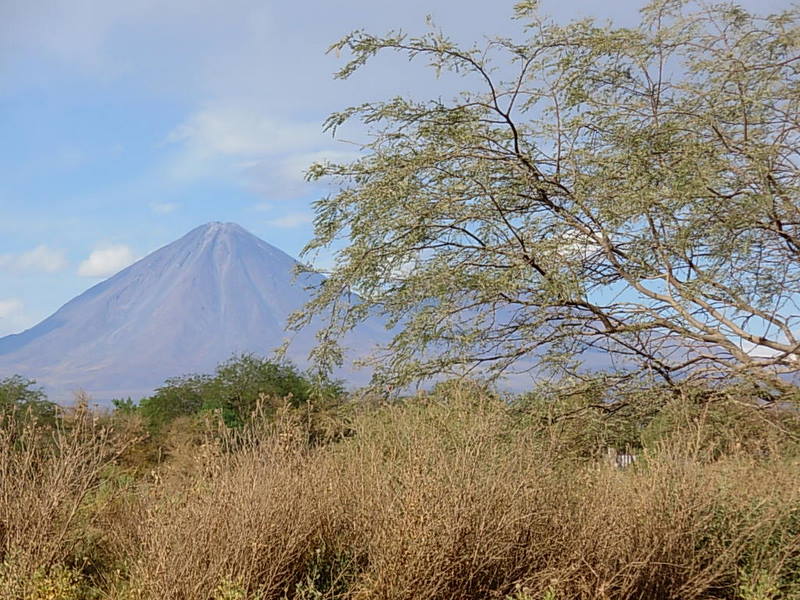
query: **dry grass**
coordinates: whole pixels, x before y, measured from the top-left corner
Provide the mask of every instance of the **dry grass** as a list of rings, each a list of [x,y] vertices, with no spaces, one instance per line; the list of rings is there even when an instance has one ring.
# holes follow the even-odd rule
[[[140,510],[138,534],[130,551],[131,579],[137,596],[149,598],[208,598],[227,581],[267,597],[279,597],[285,591],[291,590],[304,570],[311,550],[319,545],[326,529],[331,502],[326,501],[324,482],[313,469],[308,458],[276,437],[229,455],[220,453],[217,448],[206,446],[199,448],[195,472],[187,479],[187,473],[164,473],[163,478],[147,486]]]
[[[308,424],[297,412],[284,412],[277,422],[235,434],[211,435],[173,447],[171,459],[114,502],[114,510],[96,510],[111,532],[104,548],[121,568],[94,585],[100,597],[151,600],[231,600],[283,598],[426,599],[486,598],[541,599],[713,599],[763,600],[800,597],[800,464],[795,453],[775,447],[770,452],[720,449],[709,444],[703,420],[681,427],[644,451],[636,466],[622,471],[563,450],[557,429],[524,426],[505,403],[468,393],[441,402],[425,400],[357,412],[346,423],[353,436],[324,446],[309,445]],[[66,443],[63,452],[37,456],[35,467],[7,466],[25,457],[0,449],[3,485],[26,485],[24,500],[3,494],[2,521],[15,523],[3,537],[6,556],[24,556],[28,575],[49,564],[52,586],[67,576],[53,569],[69,563],[77,532],[51,537],[71,522],[62,515],[81,511],[106,455],[98,449],[85,454]],[[77,463],[86,465],[59,476],[58,462]],[[48,597],[59,600],[83,597],[61,592]],[[25,503],[37,506],[34,513],[18,512]],[[102,444],[82,436],[75,444]],[[52,490],[58,490],[57,511],[52,507]],[[54,524],[37,526],[40,514]]]
[[[104,484],[103,472],[111,466],[121,450],[110,438],[109,431],[99,425],[97,417],[87,410],[85,404],[78,403],[75,408],[66,411],[55,427],[44,427],[22,414],[11,413],[0,416],[0,595],[1,599],[47,597],[43,590],[56,590],[61,595],[79,590],[77,571],[90,569],[88,553],[99,522],[101,499],[98,495]]]

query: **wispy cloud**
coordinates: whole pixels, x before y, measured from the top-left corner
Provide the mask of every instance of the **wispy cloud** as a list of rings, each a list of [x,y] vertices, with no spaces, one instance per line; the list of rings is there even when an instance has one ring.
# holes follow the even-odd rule
[[[6,298],[0,300],[0,336],[18,332],[28,327],[31,323],[24,311],[24,304],[19,298]]]
[[[313,222],[313,218],[311,214],[304,212],[295,212],[297,213],[292,213],[267,221],[268,224],[274,227],[283,228],[293,228]]]
[[[105,245],[97,248],[90,253],[89,257],[80,263],[78,270],[78,274],[85,277],[107,277],[114,274],[133,263],[137,259],[131,248],[125,245]]]
[[[13,298],[7,299],[0,299],[0,319],[5,319],[16,313],[18,313],[22,310],[24,305],[19,299]]]
[[[4,254],[0,255],[0,269],[18,272],[46,272],[51,273],[64,269],[68,264],[64,251],[59,249],[53,249],[46,245],[39,245],[29,251],[16,254]]]
[[[297,152],[278,157],[271,157],[250,161],[242,165],[244,174],[251,189],[260,194],[270,198],[292,198],[307,194],[312,189],[318,190],[327,188],[328,183],[320,182],[310,183],[306,181],[306,172],[312,164],[323,162],[345,163],[354,160],[359,157],[359,152],[331,149]]]
[[[324,139],[319,122],[294,122],[284,119],[278,119],[255,111],[232,107],[216,107],[201,110],[195,113],[170,133],[167,139],[168,142],[185,144],[189,149],[201,155],[219,155],[243,157],[273,155],[305,149]]]
[[[179,208],[179,204],[175,203],[161,203],[156,202],[149,204],[152,211],[158,214],[168,214],[173,212]]]
[[[273,114],[232,106],[205,108],[193,114],[169,134],[166,141],[179,149],[167,166],[167,175],[176,182],[222,178],[235,181],[270,200],[292,198],[308,193],[312,187],[305,180],[305,172],[312,163],[325,161],[344,162],[357,158],[358,152],[331,148],[331,137],[321,131],[321,121],[306,122],[277,117]]]

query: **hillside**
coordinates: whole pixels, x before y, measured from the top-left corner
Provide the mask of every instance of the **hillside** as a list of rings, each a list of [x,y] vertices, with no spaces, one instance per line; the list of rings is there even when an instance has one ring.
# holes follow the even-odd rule
[[[76,297],[51,316],[29,330],[0,339],[0,376],[17,373],[37,380],[54,400],[67,400],[76,389],[83,389],[100,402],[114,397],[146,395],[166,378],[186,373],[207,371],[236,352],[269,353],[287,338],[284,327],[288,315],[303,306],[311,294],[307,288],[319,283],[321,276],[312,274],[296,279],[293,273],[297,260],[233,223],[209,223],[192,231]],[[355,330],[344,343],[364,353],[387,335],[377,320]],[[288,358],[302,366],[313,343],[313,327],[296,336],[289,349]],[[346,368],[339,374],[353,384],[365,383],[369,374]]]

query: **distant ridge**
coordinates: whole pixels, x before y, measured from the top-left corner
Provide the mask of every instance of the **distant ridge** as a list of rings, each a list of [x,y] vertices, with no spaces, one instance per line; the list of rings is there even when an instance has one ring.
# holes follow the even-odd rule
[[[37,380],[55,401],[67,400],[80,388],[102,403],[116,397],[140,397],[148,394],[166,378],[188,373],[207,372],[236,352],[270,353],[288,336],[284,331],[287,316],[304,305],[311,293],[303,288],[320,283],[321,275],[307,274],[295,281],[293,270],[298,261],[235,224],[214,222],[199,227],[69,301],[54,314],[25,332],[0,338],[0,377],[17,373]],[[363,353],[388,337],[380,322],[372,320],[354,330],[345,343]],[[314,330],[308,329],[296,336],[286,357],[303,367],[314,340]],[[369,374],[346,368],[339,374],[355,385],[366,383]]]

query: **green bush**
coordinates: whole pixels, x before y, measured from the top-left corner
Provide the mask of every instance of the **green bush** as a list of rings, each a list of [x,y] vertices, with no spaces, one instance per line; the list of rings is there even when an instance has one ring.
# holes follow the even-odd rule
[[[238,426],[247,421],[252,413],[258,409],[264,410],[263,399],[288,398],[292,406],[300,406],[310,399],[313,389],[312,382],[293,365],[286,363],[277,363],[249,353],[235,356],[219,365],[213,374],[193,374],[169,379],[151,396],[141,401],[137,410],[145,419],[151,432],[160,432],[170,423],[179,417],[196,415],[207,412],[218,412],[227,426]],[[130,407],[128,402],[118,400],[116,404],[118,410],[129,411]],[[330,384],[328,391],[335,394],[338,390],[335,384]]]
[[[37,387],[35,381],[18,375],[14,375],[0,379],[0,416],[13,411],[17,414],[17,418],[24,417],[29,417],[41,423],[52,424],[56,416],[56,405],[48,401],[43,390]]]

